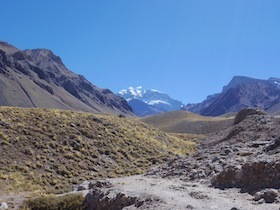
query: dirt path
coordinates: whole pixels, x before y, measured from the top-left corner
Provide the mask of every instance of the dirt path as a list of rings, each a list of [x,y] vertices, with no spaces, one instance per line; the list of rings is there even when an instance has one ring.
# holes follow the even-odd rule
[[[199,182],[185,182],[175,178],[169,179],[158,177],[138,175],[129,177],[105,179],[114,185],[107,190],[122,192],[128,196],[140,198],[147,201],[139,207],[135,207],[134,205],[123,208],[126,210],[148,209],[153,210],[181,210],[185,209],[208,210],[280,210],[280,204],[269,204],[265,203],[259,204],[253,200],[253,196],[247,193],[239,194],[239,190],[234,188],[225,190],[216,189],[208,186],[206,184]],[[1,195],[0,199],[8,203],[9,209],[18,209],[19,205],[25,198],[25,193],[14,195]],[[74,193],[83,193],[85,197],[89,190],[85,190],[76,192]]]
[[[229,210],[235,208],[241,210],[262,210],[266,209],[273,210],[279,210],[280,204],[258,204],[252,200],[252,196],[246,193],[242,194],[238,192],[238,189],[233,189],[221,190],[209,187],[205,184],[194,182],[184,182],[178,179],[173,178],[171,179],[165,179],[158,177],[150,177],[140,175],[136,176],[133,176],[121,178],[107,179],[114,185],[113,189],[120,191],[128,195],[139,197],[150,197],[153,201],[138,208],[138,209],[156,209],[165,210],[169,209],[176,210],[188,209],[207,210]],[[137,209],[136,207],[129,206],[124,209],[130,210]]]

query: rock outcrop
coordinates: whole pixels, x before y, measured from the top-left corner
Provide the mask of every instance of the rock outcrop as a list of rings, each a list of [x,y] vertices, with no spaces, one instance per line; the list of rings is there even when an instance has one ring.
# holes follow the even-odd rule
[[[260,110],[252,109],[244,109],[236,116],[234,125],[227,129],[214,134],[208,138],[195,154],[190,157],[182,158],[179,157],[160,167],[152,169],[146,175],[153,175],[158,174],[164,177],[173,177],[175,176],[187,181],[194,180],[203,180],[210,183],[214,187],[222,189],[235,187],[240,188],[242,192],[247,192],[252,193],[269,188],[280,189],[280,132],[279,128],[280,124],[280,118],[271,116]]]
[[[141,207],[144,203],[148,203],[152,201],[152,198],[148,198],[144,196],[142,197],[137,196],[130,193],[125,193],[115,188],[113,184],[108,181],[93,181],[89,182],[85,182],[81,185],[77,187],[77,190],[91,190],[87,194],[84,201],[83,205],[85,210],[121,210],[125,208],[130,206],[132,209]]]
[[[85,210],[120,210],[127,206],[129,206],[135,204],[137,199],[136,197],[131,197],[124,194],[120,192],[113,192],[115,191],[107,192],[100,188],[96,188],[86,195],[85,202],[84,201]]]
[[[279,192],[277,190],[273,189],[266,189],[255,193],[254,197],[254,201],[258,201],[258,203],[264,203],[262,202],[269,203],[279,202]]]
[[[268,114],[263,111],[259,109],[253,108],[246,108],[248,109],[244,109],[239,112],[238,113],[235,117],[234,122],[234,124],[237,124],[244,120],[247,116],[252,115],[266,115]]]
[[[77,187],[77,189],[83,190],[91,188],[90,194],[88,193],[84,204],[87,210],[100,209],[111,209],[115,210],[124,209],[220,209],[278,209],[278,204],[280,200],[280,133],[279,129],[280,123],[280,118],[270,116],[261,110],[255,109],[244,109],[235,117],[235,123],[230,127],[226,129],[207,137],[204,142],[192,156],[182,158],[178,156],[164,165],[153,168],[148,171],[144,177],[134,178],[129,179],[123,178],[118,181],[111,179],[110,182],[88,182]],[[238,191],[234,189],[230,190],[224,190],[228,188],[238,188]],[[213,190],[214,187],[225,191]],[[151,201],[152,195],[157,199]],[[122,184],[127,187],[121,187]],[[239,191],[244,194],[240,195]],[[141,184],[145,186],[142,188]]]

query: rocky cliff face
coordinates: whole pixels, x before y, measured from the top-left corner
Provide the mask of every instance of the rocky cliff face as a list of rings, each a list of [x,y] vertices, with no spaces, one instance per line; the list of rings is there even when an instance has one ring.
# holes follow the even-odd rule
[[[70,109],[93,112],[100,113],[106,113],[132,115],[132,110],[125,100],[117,96],[107,89],[100,89],[92,84],[82,76],[74,73],[67,69],[60,58],[51,51],[46,49],[26,50],[22,51],[4,42],[0,42],[0,105],[26,107],[40,107],[49,108]]]
[[[190,104],[185,107],[187,110],[204,115],[209,116],[216,116],[224,114],[230,112],[237,112],[244,108],[253,107],[261,108],[265,110],[271,114],[278,114],[279,112],[280,96],[279,79],[273,78],[266,80],[262,80],[245,77],[236,76],[238,77],[234,77],[228,85],[224,87],[222,93],[217,94],[209,97],[201,103],[195,104]]]

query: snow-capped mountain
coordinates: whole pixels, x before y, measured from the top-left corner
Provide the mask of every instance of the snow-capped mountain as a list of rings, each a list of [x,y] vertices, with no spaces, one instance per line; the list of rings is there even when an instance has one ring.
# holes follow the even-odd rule
[[[142,116],[159,113],[162,112],[166,112],[174,110],[180,110],[183,105],[183,103],[170,97],[166,94],[154,89],[146,89],[141,86],[135,88],[131,87],[127,89],[122,90],[117,94],[119,95],[127,100],[129,104],[138,116]],[[137,106],[135,106],[136,102],[135,100],[139,100],[143,102],[146,108],[142,106],[139,105],[142,103],[137,103]]]

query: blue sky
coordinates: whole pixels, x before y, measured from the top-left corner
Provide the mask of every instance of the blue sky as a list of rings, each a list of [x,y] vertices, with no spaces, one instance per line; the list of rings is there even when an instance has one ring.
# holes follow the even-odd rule
[[[21,49],[48,48],[61,57],[68,68],[76,73],[83,75],[95,85],[104,88],[108,88],[115,92],[130,86],[141,86],[160,90],[185,103],[199,102],[205,99],[207,95],[218,92],[236,75],[241,75],[263,79],[271,77],[280,77],[280,0],[114,0],[49,0],[45,1],[31,0],[1,0],[1,21],[0,40],[9,42]]]

